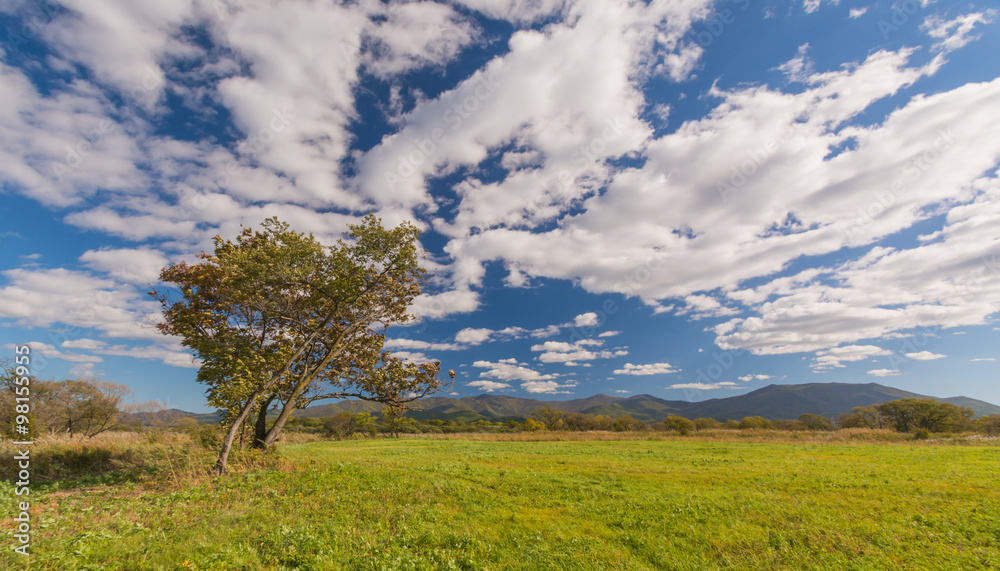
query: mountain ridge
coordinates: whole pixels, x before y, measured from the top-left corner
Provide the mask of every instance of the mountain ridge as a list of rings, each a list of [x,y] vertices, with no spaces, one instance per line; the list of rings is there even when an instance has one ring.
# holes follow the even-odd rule
[[[832,418],[857,406],[865,406],[905,398],[928,398],[971,408],[977,416],[1000,413],[1000,406],[964,396],[939,398],[874,383],[809,383],[794,385],[771,384],[744,394],[695,402],[667,400],[647,394],[619,397],[602,394],[563,401],[548,401],[487,393],[459,398],[435,396],[422,399],[416,404],[419,408],[408,412],[406,416],[419,420],[441,419],[461,422],[523,420],[539,408],[547,405],[564,411],[606,415],[615,418],[626,414],[645,422],[661,421],[665,416],[678,415],[692,419],[702,417],[723,421],[729,419],[738,420],[748,416],[759,416],[772,420],[785,418],[793,419],[804,413],[816,414]],[[343,411],[377,413],[383,406],[375,402],[346,400],[311,407],[295,412],[295,416],[311,418],[333,416]],[[200,421],[212,415],[193,415]]]

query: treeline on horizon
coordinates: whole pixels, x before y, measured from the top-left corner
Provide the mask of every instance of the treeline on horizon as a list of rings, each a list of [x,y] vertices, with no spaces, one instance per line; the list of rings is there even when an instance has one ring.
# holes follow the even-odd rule
[[[907,398],[854,408],[834,419],[806,412],[795,419],[768,420],[760,415],[722,421],[710,418],[691,419],[677,415],[667,416],[661,421],[648,423],[626,414],[617,417],[560,410],[549,405],[537,409],[526,419],[461,421],[436,419],[419,420],[399,414],[341,412],[333,416],[316,418],[294,417],[287,422],[287,430],[337,439],[384,435],[423,434],[554,432],[654,432],[686,435],[707,430],[832,431],[842,429],[892,430],[915,435],[977,433],[989,436],[1000,436],[1000,413],[974,419],[972,409],[930,399]],[[58,381],[35,381],[32,416],[32,436],[44,434],[92,437],[103,432],[138,431],[150,428],[162,428],[186,432],[197,431],[207,436],[219,425],[198,425],[194,418],[149,406],[126,405],[129,389],[121,385],[89,379]],[[4,378],[0,392],[0,428],[8,437],[14,437],[15,418],[18,413],[15,403],[12,378]],[[241,442],[250,436],[241,434]]]
[[[1000,413],[974,419],[972,409],[929,399],[908,398],[854,408],[834,419],[806,412],[795,419],[768,420],[760,415],[722,421],[710,418],[691,419],[677,415],[667,416],[662,421],[646,423],[627,414],[612,418],[607,415],[563,411],[548,405],[535,410],[528,419],[497,421],[479,420],[471,422],[435,419],[421,420],[405,417],[380,416],[369,413],[341,412],[331,417],[291,419],[286,426],[289,431],[318,434],[337,439],[365,436],[411,434],[504,433],[547,431],[586,432],[596,431],[615,432],[659,432],[686,435],[699,431],[725,429],[734,430],[831,431],[851,428],[874,429],[888,429],[903,433],[913,433],[918,437],[948,433],[976,433],[992,436],[1000,435]]]

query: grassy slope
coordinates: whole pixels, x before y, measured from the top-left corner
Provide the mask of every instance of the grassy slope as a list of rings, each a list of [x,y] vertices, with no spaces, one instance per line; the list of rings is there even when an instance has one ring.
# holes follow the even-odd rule
[[[33,517],[45,527],[36,533],[32,569],[425,569],[1000,569],[1000,449],[995,446],[821,445],[690,441],[548,442],[494,442],[403,439],[288,445],[282,453],[301,468],[292,472],[260,471],[237,474],[175,492],[117,488],[47,497]],[[17,556],[2,554],[0,568],[19,569]]]

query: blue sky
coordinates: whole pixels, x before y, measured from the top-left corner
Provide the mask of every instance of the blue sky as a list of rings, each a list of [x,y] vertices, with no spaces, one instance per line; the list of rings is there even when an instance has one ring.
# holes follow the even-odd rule
[[[546,399],[643,393],[685,401],[732,396],[773,383],[876,382],[936,396],[968,395],[1000,404],[1000,170],[1000,15],[991,2],[773,1],[458,0],[437,2],[222,0],[71,0],[43,3],[0,0],[0,179],[5,223],[0,235],[0,345],[32,344],[39,377],[93,376],[128,385],[138,398],[197,412],[207,410],[196,365],[178,341],[157,334],[158,307],[146,294],[164,265],[194,258],[218,234],[228,237],[273,215],[329,243],[370,210],[389,224],[411,219],[421,226],[433,283],[411,308],[419,321],[389,329],[388,348],[415,361],[433,359],[458,372],[454,395],[493,393]]]

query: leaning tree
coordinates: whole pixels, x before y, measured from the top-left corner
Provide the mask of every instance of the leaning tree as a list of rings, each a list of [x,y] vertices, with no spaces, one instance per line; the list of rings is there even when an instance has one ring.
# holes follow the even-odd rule
[[[176,289],[150,292],[162,305],[164,320],[158,326],[162,333],[179,336],[201,362],[197,380],[207,385],[208,403],[222,410],[229,426],[213,473],[224,474],[233,442],[247,420],[255,416],[253,446],[267,450],[293,412],[320,398],[352,397],[400,407],[444,388],[437,378],[440,363],[411,363],[398,359],[383,349],[385,327],[412,319],[405,311],[426,278],[420,265],[419,230],[407,222],[387,230],[372,213],[333,246],[324,246],[311,234],[297,232],[275,218],[267,219],[260,230],[244,229],[234,242],[216,236],[214,254],[200,254],[198,264],[177,263],[161,270],[161,281],[176,285]],[[272,406],[279,412],[270,429],[267,422]]]

